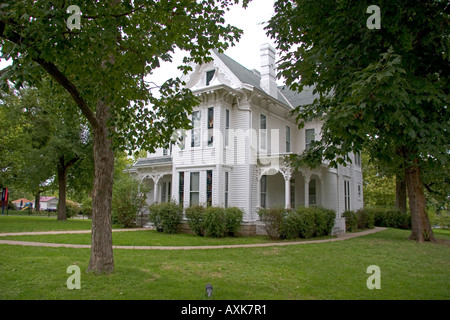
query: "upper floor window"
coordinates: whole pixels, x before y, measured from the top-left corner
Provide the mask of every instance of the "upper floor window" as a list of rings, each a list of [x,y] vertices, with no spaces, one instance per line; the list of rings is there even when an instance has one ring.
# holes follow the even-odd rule
[[[207,144],[208,146],[212,146],[213,144],[214,124],[214,109],[215,108],[211,107],[209,108],[208,109],[208,121],[207,125],[208,135],[208,140]]]
[[[201,115],[200,111],[194,111],[192,114],[192,125],[193,127],[191,131],[191,147],[198,147],[200,146],[201,136]]]
[[[262,114],[260,116],[260,149],[265,150],[267,149],[267,133],[266,116]]]
[[[286,126],[286,152],[291,152],[291,140],[290,127],[288,126]]]
[[[361,166],[361,157],[360,152],[356,152],[355,155],[355,163],[356,165]]]
[[[305,132],[305,149],[309,149],[311,142],[315,141],[314,140],[314,137],[315,133],[314,129],[306,129]]]
[[[210,86],[209,85],[213,78],[215,73],[215,70],[209,70],[211,71],[207,71],[206,74],[206,86]]]
[[[230,120],[230,111],[231,110],[227,109],[225,111],[225,146],[229,146],[229,138]]]

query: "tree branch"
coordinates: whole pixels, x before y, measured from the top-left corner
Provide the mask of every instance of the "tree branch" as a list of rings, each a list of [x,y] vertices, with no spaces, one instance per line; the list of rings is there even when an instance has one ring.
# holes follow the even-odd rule
[[[75,85],[60,71],[56,65],[43,59],[38,57],[39,58],[33,58],[33,62],[34,61],[43,67],[44,70],[51,76],[70,94],[77,105],[83,114],[94,128],[99,126],[99,123],[91,109],[88,106],[85,100],[81,97],[80,93]],[[8,34],[8,36],[5,36],[4,32],[6,24],[5,22],[0,20],[0,37],[12,42],[20,46],[26,45],[27,41],[19,34],[13,31]]]

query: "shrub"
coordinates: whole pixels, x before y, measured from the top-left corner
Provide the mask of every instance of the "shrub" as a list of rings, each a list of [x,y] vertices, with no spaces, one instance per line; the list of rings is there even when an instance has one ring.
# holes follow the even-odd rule
[[[292,210],[285,210],[285,214],[282,220],[278,233],[280,238],[285,239],[290,239],[294,238],[299,237],[299,233],[301,220],[300,215],[296,212]]]
[[[358,227],[358,217],[356,213],[352,211],[346,211],[343,213],[343,217],[345,217],[346,231],[348,232],[355,231]]]
[[[124,174],[114,179],[112,203],[112,224],[119,224],[126,228],[135,226],[136,218],[142,208],[146,205],[145,200],[145,194],[142,189],[139,189],[139,182],[128,174]]]
[[[243,212],[240,208],[236,207],[230,207],[225,209],[225,220],[226,228],[228,235],[234,236],[239,230],[240,230],[243,217]]]
[[[67,201],[66,204],[66,216],[67,218],[71,218],[75,216],[81,212],[81,209],[77,204],[70,202]]]
[[[205,211],[205,207],[199,205],[197,206],[192,206],[186,209],[185,211],[186,217],[188,220],[188,224],[190,228],[195,234],[203,236],[204,234],[203,223]]]
[[[172,234],[177,233],[182,220],[183,214],[182,207],[174,202],[165,202],[161,203],[155,203],[149,206],[149,219],[155,226],[158,231]]]
[[[205,211],[203,223],[204,233],[205,235],[213,237],[221,237],[225,236],[227,232],[227,228],[225,216],[225,212],[224,208],[218,207],[208,207]]]
[[[381,227],[390,227],[404,229],[411,229],[411,218],[409,214],[406,214],[396,209],[374,208],[365,208],[364,210],[372,213],[374,217],[374,225]]]
[[[321,236],[330,235],[335,222],[335,213],[333,210],[321,208],[317,208],[314,210],[315,220],[315,230],[314,235],[318,237]]]
[[[265,224],[264,228],[268,235],[272,239],[276,239],[280,238],[279,231],[282,224],[285,213],[285,209],[279,207],[277,208],[260,208],[258,212],[262,222]]]
[[[86,216],[91,217],[92,213],[92,198],[86,197],[82,202],[81,211],[82,215]]]
[[[359,229],[364,229],[368,228],[370,229],[374,228],[375,217],[375,213],[373,210],[369,210],[364,208],[363,209],[359,209],[356,213],[357,217],[357,225]]]
[[[299,216],[299,236],[302,238],[310,238],[314,236],[315,228],[315,215],[313,210],[315,209],[311,208],[306,208],[302,207],[298,209],[297,208],[297,213]]]

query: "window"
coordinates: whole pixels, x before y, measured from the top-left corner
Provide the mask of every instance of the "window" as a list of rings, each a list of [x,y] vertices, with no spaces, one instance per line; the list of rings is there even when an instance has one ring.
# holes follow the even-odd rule
[[[358,199],[361,199],[362,191],[361,185],[359,183],[358,185]]]
[[[314,129],[306,129],[305,132],[305,148],[308,149],[309,149],[311,142],[315,141],[314,140]]]
[[[201,115],[200,111],[196,111],[192,113],[192,125],[193,127],[191,131],[191,147],[198,147],[200,146],[201,136]]]
[[[316,180],[310,180],[309,185],[309,205],[316,205]]]
[[[208,207],[212,205],[212,189],[213,181],[212,183],[213,178],[213,174],[212,170],[207,170],[206,173],[206,187],[207,205]]]
[[[229,173],[227,172],[225,172],[225,205],[224,203],[225,208],[228,208],[228,199],[229,183]]]
[[[266,201],[267,183],[267,177],[268,176],[264,175],[261,177],[260,186],[260,205],[262,208],[266,208]]]
[[[347,211],[351,210],[350,207],[350,183],[348,180],[344,180],[344,197],[345,211]]]
[[[209,85],[213,78],[215,73],[215,70],[210,70],[212,71],[207,71],[206,74],[206,86],[210,86]]]
[[[190,205],[192,206],[199,205],[199,172],[191,172],[190,175]]]
[[[211,107],[209,108],[208,109],[208,121],[207,125],[208,135],[208,141],[207,145],[210,146],[214,145],[213,144],[214,125],[214,109],[215,108]]]
[[[162,187],[161,202],[169,202],[171,197],[171,182],[163,182]]]
[[[179,189],[178,187],[179,193],[179,203],[183,208],[184,206],[184,172],[179,172]]]
[[[290,145],[291,147],[290,127],[288,126],[286,126],[286,152],[291,152],[291,148]]]
[[[266,116],[262,114],[260,116],[260,149],[265,150],[267,149],[267,135]]]
[[[164,148],[163,151],[163,156],[171,155],[172,153],[172,143],[171,145],[170,143],[168,148]]]
[[[361,156],[359,152],[356,152],[355,155],[355,163],[356,165],[361,166]]]
[[[225,112],[225,146],[229,146],[229,138],[230,120],[230,110],[226,109]]]

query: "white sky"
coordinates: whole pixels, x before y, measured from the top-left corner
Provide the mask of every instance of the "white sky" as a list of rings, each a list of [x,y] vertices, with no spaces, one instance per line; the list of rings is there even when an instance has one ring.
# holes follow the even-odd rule
[[[230,11],[226,12],[225,17],[226,23],[235,26],[244,31],[239,42],[234,46],[225,51],[225,54],[247,68],[260,70],[260,47],[262,44],[269,43],[275,48],[274,42],[266,34],[264,30],[265,23],[270,19],[274,12],[273,6],[275,0],[252,0],[246,9],[242,8],[241,4],[232,6]],[[182,63],[183,53],[179,53],[174,56],[173,63],[168,63],[162,64],[160,68],[154,71],[152,75],[147,77],[148,81],[152,81],[160,86],[166,80],[171,77],[181,76],[181,72],[176,68]]]
[[[264,23],[270,19],[273,13],[273,8],[274,0],[252,0],[247,9],[243,9],[241,4],[233,6],[230,11],[227,12],[225,16],[226,23],[238,27],[244,31],[239,42],[224,53],[248,69],[255,69],[260,70],[260,54],[259,49],[261,44],[268,43],[275,47],[274,43],[266,34],[264,30]],[[160,85],[166,80],[171,77],[181,76],[181,72],[177,68],[182,62],[183,54],[177,54],[174,58],[173,63],[168,63],[162,64],[160,68],[154,72],[151,76],[147,77],[148,80]],[[9,63],[2,59],[0,60],[0,69],[3,69]]]

